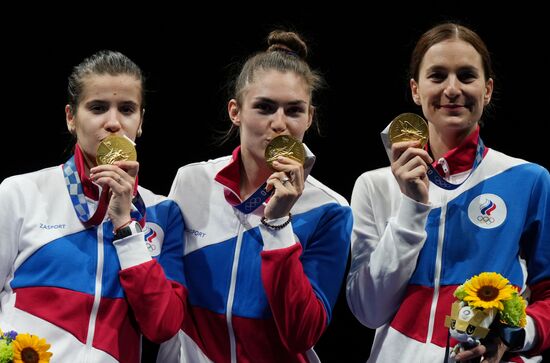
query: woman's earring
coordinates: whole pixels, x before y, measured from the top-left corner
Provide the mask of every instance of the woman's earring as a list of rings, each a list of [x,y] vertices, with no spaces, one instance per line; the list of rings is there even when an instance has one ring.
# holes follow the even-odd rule
[[[142,128],[138,129],[136,136],[139,137],[142,135],[142,129],[140,129]]]

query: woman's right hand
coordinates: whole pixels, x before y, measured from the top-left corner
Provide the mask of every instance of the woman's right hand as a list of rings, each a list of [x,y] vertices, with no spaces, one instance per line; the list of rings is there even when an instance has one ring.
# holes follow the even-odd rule
[[[117,161],[111,165],[100,165],[95,167],[90,170],[90,178],[95,182],[104,188],[109,187],[111,194],[107,213],[113,224],[114,228],[120,227],[129,221],[132,205],[133,194],[135,186],[135,179],[138,173],[139,165],[138,161]]]
[[[291,209],[301,195],[305,186],[303,165],[297,161],[286,157],[281,156],[272,164],[276,171],[267,180],[267,185],[266,190],[269,191],[275,189],[274,193],[271,197],[265,208],[264,213],[265,218],[270,219],[280,218],[289,215]]]
[[[429,180],[427,175],[428,167],[433,161],[427,151],[420,148],[420,141],[405,141],[392,144],[391,152],[392,158],[391,169],[399,185],[401,192],[414,200],[426,204],[429,202]]]

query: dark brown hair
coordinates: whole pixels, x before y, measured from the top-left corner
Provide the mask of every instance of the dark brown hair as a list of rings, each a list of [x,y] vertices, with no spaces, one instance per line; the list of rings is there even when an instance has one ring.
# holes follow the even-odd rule
[[[423,34],[418,41],[412,53],[409,68],[409,78],[418,81],[419,71],[425,53],[434,45],[443,41],[451,39],[460,39],[472,45],[481,56],[484,75],[486,81],[490,78],[494,78],[494,76],[490,54],[484,42],[476,32],[462,25],[456,23],[448,22],[436,26],[430,29]]]
[[[133,76],[141,82],[141,108],[143,112],[145,105],[145,79],[141,70],[135,63],[122,53],[108,50],[102,50],[85,59],[79,64],[75,66],[68,80],[68,102],[74,114],[76,114],[84,86],[84,79],[88,76],[96,74],[99,75],[104,74],[115,75],[125,74]]]

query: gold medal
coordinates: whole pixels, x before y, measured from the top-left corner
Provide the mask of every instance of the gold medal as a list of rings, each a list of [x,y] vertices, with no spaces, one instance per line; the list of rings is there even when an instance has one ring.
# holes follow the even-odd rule
[[[137,153],[132,141],[126,137],[123,136],[111,135],[102,140],[99,145],[96,155],[96,161],[98,165],[112,164],[116,161],[124,161],[128,160],[133,161],[137,161]]]
[[[428,140],[428,123],[420,116],[413,113],[404,113],[397,116],[391,123],[389,127],[389,137],[392,144],[396,142],[419,140],[421,148],[424,148]]]
[[[279,156],[282,156],[290,158],[304,164],[305,158],[305,149],[302,142],[288,135],[281,135],[274,138],[267,146],[265,152],[265,157],[266,161],[271,168],[275,170],[272,165],[273,162],[276,161]]]

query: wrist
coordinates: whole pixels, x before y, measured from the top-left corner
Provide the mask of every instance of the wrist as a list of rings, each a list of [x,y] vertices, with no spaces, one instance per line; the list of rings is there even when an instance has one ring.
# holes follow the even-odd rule
[[[525,344],[526,336],[526,332],[524,328],[517,326],[512,326],[505,323],[499,320],[495,319],[491,325],[489,334],[496,338],[499,338],[502,343],[506,346],[508,351],[518,351],[522,350]]]
[[[142,230],[141,226],[138,222],[133,220],[129,220],[129,221],[116,228],[113,229],[113,232],[114,236],[113,240],[118,240],[142,232]]]
[[[279,223],[278,222],[279,219],[283,219],[284,217],[279,218],[275,219],[269,219],[265,217],[265,216],[261,218],[261,223],[268,228],[273,230],[277,230],[281,229],[285,227],[291,222],[292,218],[292,215],[289,211],[288,217],[285,222]],[[274,223],[273,221],[278,221]]]
[[[502,324],[500,328],[499,334],[502,341],[508,348],[509,351],[519,351],[524,348],[525,343],[526,333],[524,328],[518,327],[514,327]]]
[[[112,220],[113,228],[113,234],[116,234],[117,231],[122,228],[129,225],[130,223],[134,221],[133,219],[129,218],[124,218],[126,219]]]

